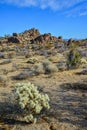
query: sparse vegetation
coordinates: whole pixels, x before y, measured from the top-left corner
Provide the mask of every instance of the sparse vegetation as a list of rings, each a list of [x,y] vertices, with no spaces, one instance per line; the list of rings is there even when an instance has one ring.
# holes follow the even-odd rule
[[[4,37],[0,37],[0,129],[5,129],[5,126],[8,126],[9,130],[19,130],[17,129],[24,130],[42,130],[40,129],[47,130],[56,129],[65,130],[86,130],[87,126],[86,116],[87,114],[87,93],[86,95],[87,87],[87,39],[79,40],[75,40],[71,38],[70,40],[64,40],[61,36],[57,37],[53,36],[49,33],[45,34],[41,34],[35,29],[31,29],[21,33],[14,33],[13,35]],[[49,102],[49,101],[45,99],[49,97],[45,93],[50,96],[50,103],[51,108],[49,110],[45,110],[45,108],[48,108],[45,103],[49,104]],[[33,125],[25,122],[29,122],[33,123],[37,121],[38,120],[36,124]],[[15,88],[14,96],[11,94]],[[15,102],[14,98],[17,98],[16,102]],[[72,127],[74,123],[75,127]],[[17,85],[14,89],[15,84]],[[20,82],[18,85],[16,83]],[[32,85],[35,84],[36,86]]]

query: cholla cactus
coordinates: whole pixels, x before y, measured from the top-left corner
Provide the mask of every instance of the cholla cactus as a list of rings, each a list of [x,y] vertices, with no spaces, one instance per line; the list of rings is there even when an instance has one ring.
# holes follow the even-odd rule
[[[18,103],[21,108],[22,109],[27,111],[28,113],[29,111],[29,115],[27,115],[24,119],[27,121],[25,122],[30,122],[34,123],[36,122],[36,118],[34,118],[34,115],[39,114],[43,108],[49,109],[50,108],[49,103],[50,100],[47,94],[38,93],[40,92],[38,91],[36,86],[35,86],[29,82],[30,83],[17,83],[15,87],[14,94],[16,99]]]

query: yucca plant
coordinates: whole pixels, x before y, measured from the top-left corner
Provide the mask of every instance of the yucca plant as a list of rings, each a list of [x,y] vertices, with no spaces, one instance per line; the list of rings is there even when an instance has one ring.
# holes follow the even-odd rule
[[[70,50],[67,57],[67,65],[69,69],[71,68],[75,68],[79,67],[81,60],[81,55],[77,49],[77,46],[75,45],[71,45],[70,48]]]

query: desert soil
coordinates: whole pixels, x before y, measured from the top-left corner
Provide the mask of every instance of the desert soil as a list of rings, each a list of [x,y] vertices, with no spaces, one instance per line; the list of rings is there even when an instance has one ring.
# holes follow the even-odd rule
[[[19,57],[17,58],[13,58],[11,62],[12,63],[1,65],[0,66],[0,74],[4,76],[4,80],[2,81],[0,81],[0,130],[7,129],[12,129],[17,130],[15,129],[28,130],[87,130],[87,75],[78,75],[77,73],[81,71],[81,68],[79,69],[70,70],[58,72],[53,74],[41,74],[37,76],[33,76],[26,78],[28,79],[18,81],[12,79],[12,76],[19,74],[21,71],[22,73],[23,68],[27,66],[26,62],[24,61],[24,57]],[[13,119],[14,112],[15,110],[15,106],[12,106],[12,104],[10,104],[10,100],[12,91],[14,88],[15,83],[17,83],[18,82],[31,82],[37,86],[38,86],[40,90],[48,94],[50,98],[50,105],[51,107],[49,111],[46,111],[40,115],[40,119],[38,120],[37,124],[27,124],[23,122]],[[18,70],[14,70],[12,65],[15,63],[18,64],[18,63],[22,65],[21,66]],[[6,99],[10,96],[9,100]],[[7,69],[8,73],[5,73]],[[79,86],[82,86],[80,89]],[[1,63],[3,60],[2,58]]]

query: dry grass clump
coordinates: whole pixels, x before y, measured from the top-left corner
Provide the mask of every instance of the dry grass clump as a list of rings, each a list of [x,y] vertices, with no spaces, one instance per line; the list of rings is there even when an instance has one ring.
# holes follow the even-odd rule
[[[52,64],[52,62],[47,59],[43,61],[42,62],[43,66],[45,67],[49,65],[50,64]]]
[[[53,73],[58,71],[58,70],[57,66],[48,60],[46,60],[41,63],[37,64],[34,68],[35,75],[36,74],[48,74]]]
[[[15,51],[11,51],[13,52],[8,52],[7,55],[8,58],[11,59],[15,57],[16,55]]]
[[[16,70],[17,70],[21,68],[19,64],[16,63],[12,63],[12,68]],[[21,64],[21,66],[22,66],[22,65]]]
[[[46,66],[45,69],[45,73],[49,73],[47,74],[57,72],[58,70],[57,66],[54,64],[50,64]]]
[[[38,60],[36,57],[33,57],[29,58],[30,59],[26,62],[32,64],[33,64],[39,61]]]
[[[43,65],[44,64],[38,63],[40,64],[35,65],[34,69],[34,73],[38,75],[39,74],[44,74],[45,72]]]
[[[7,81],[6,83],[7,79],[4,75],[0,75],[0,87],[4,86],[4,88],[7,84]]]
[[[10,71],[7,69],[2,69],[2,73],[3,75],[7,75]]]
[[[0,75],[0,82],[5,82],[6,81],[6,77],[2,75]]]
[[[67,70],[67,65],[65,61],[61,61],[57,63],[57,66],[58,70],[62,71]]]
[[[58,70],[57,66],[50,61],[48,60],[44,60],[42,63],[44,67],[45,71],[45,73],[53,73],[58,71]]]

